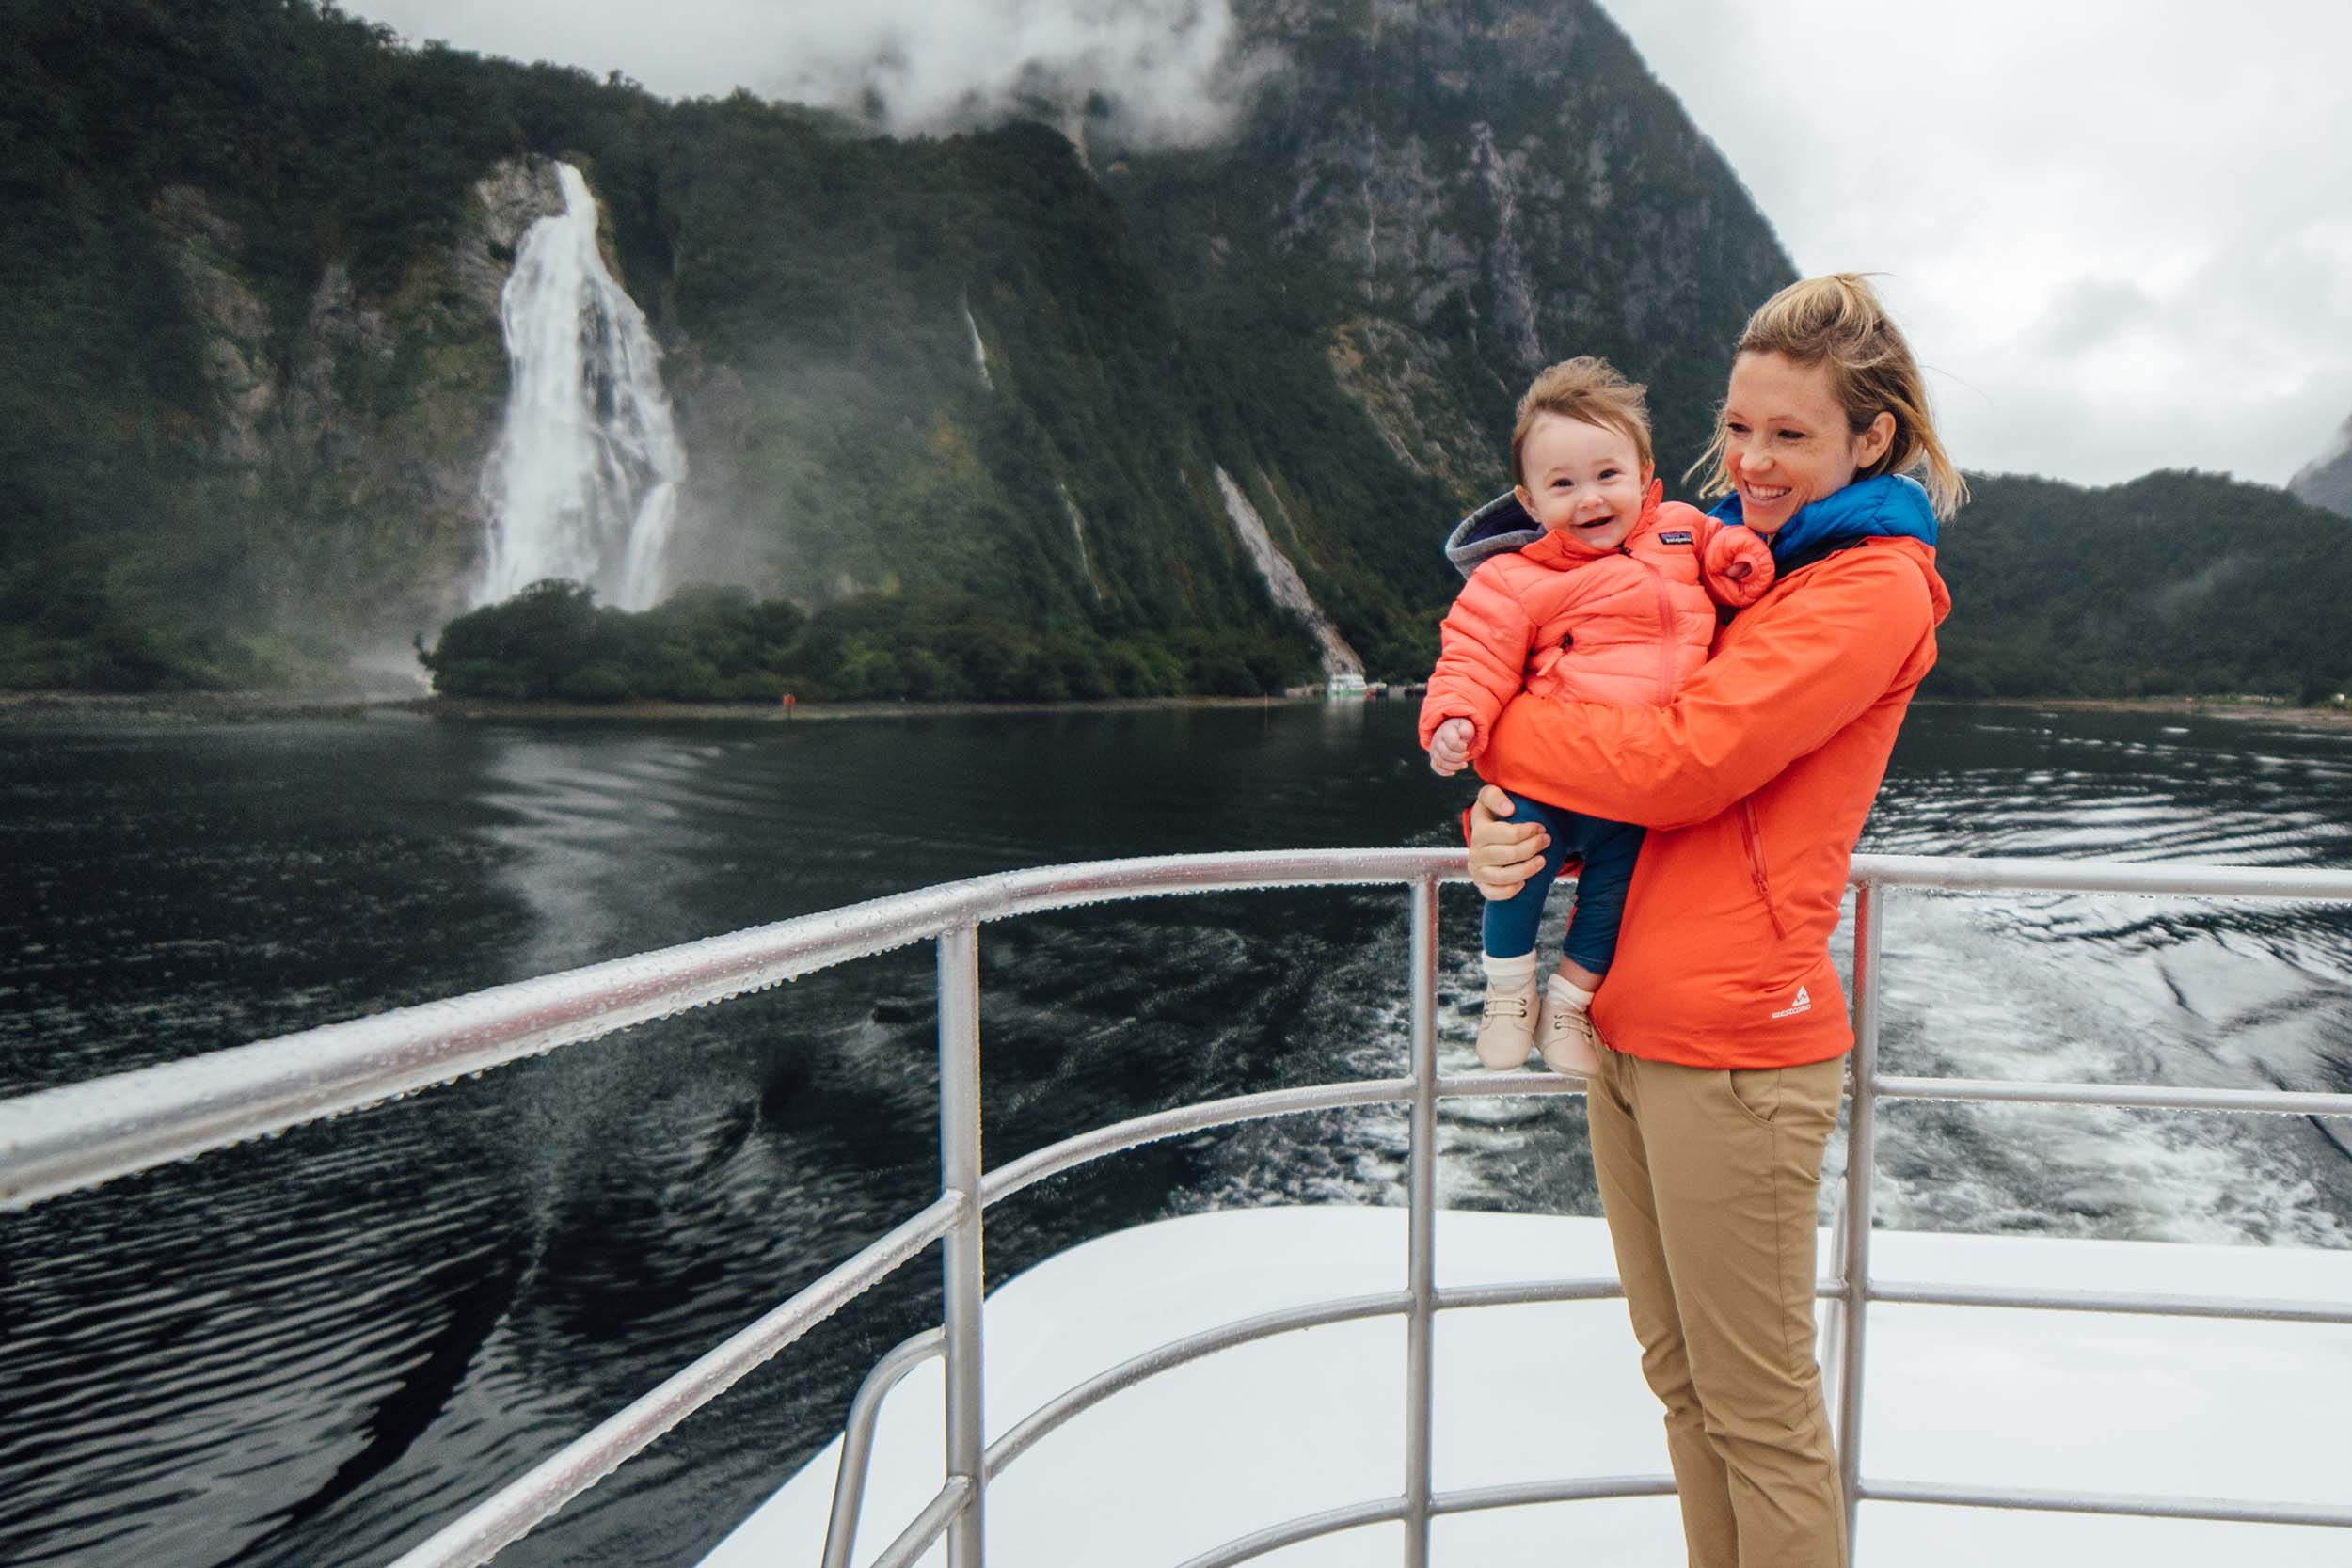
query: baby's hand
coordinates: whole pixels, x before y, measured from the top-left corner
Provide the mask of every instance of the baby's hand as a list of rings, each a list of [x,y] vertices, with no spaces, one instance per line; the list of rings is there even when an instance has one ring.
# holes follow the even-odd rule
[[[1443,721],[1433,734],[1428,748],[1431,768],[1441,776],[1450,776],[1460,771],[1468,765],[1470,747],[1475,732],[1470,720],[1457,717]]]
[[[1775,578],[1774,563],[1765,542],[1747,528],[1736,525],[1720,528],[1707,545],[1703,564],[1718,600],[1741,609],[1760,599]]]

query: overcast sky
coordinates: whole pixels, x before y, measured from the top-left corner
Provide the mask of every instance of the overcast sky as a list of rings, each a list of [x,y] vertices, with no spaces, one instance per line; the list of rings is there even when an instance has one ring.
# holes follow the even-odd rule
[[[1965,467],[2108,483],[2157,467],[2193,467],[2278,484],[2329,445],[2352,410],[2352,7],[2328,0],[1603,0],[1662,80],[1729,157],[1802,271],[1875,270],[1934,379],[1949,446]],[[1174,129],[1195,122],[1228,36],[1221,0],[678,0],[651,11],[637,0],[575,0],[558,15],[535,0],[353,0],[347,9],[466,49],[624,71],[666,96],[752,90],[806,101],[854,95],[861,63],[887,55],[879,84],[913,118],[946,112],[967,91],[993,97],[1031,63],[1118,87],[1123,103]]]

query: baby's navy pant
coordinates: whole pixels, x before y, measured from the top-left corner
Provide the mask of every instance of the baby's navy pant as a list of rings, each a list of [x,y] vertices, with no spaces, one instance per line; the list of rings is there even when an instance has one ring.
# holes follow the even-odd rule
[[[1541,867],[1512,898],[1486,903],[1483,931],[1485,954],[1501,959],[1532,953],[1549,893],[1565,861],[1573,855],[1583,860],[1565,943],[1565,958],[1592,972],[1605,973],[1613,958],[1627,893],[1645,832],[1643,828],[1579,814],[1511,792],[1516,811],[1510,821],[1538,821],[1550,834]]]

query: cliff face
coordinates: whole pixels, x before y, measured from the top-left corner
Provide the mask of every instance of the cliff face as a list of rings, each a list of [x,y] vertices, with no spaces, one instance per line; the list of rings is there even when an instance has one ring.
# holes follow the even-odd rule
[[[1322,287],[1338,306],[1327,346],[1335,372],[1399,453],[1463,483],[1465,500],[1489,493],[1498,475],[1493,441],[1520,388],[1541,365],[1575,354],[1603,354],[1651,386],[1665,454],[1696,451],[1736,329],[1755,304],[1794,274],[1729,168],[1597,6],[1580,3],[1328,7],[1291,2],[1247,9],[1248,42],[1287,63],[1268,76],[1233,148],[1143,166],[1138,194],[1154,200],[1153,174],[1189,193],[1161,209],[1153,238],[1201,296],[1267,285],[1258,267],[1235,267],[1236,245],[1287,286]]]
[[[751,99],[670,105],[574,74],[395,47],[365,24],[320,11],[35,3],[0,101],[81,112],[20,115],[13,134],[53,154],[10,172],[25,224],[76,234],[59,267],[138,274],[135,301],[101,304],[119,330],[72,341],[76,278],[52,276],[53,299],[0,302],[1,322],[80,379],[6,435],[0,504],[30,521],[0,541],[0,683],[241,682],[437,630],[478,570],[486,521],[478,485],[506,393],[498,297],[529,223],[561,207],[548,159],[579,163],[605,208],[608,260],[655,325],[690,467],[671,572],[803,601],[948,585],[977,592],[1038,626],[1174,635],[1253,628],[1360,655],[1376,674],[1421,664],[1451,579],[1434,547],[1454,510],[1500,487],[1511,403],[1540,363],[1599,352],[1650,383],[1666,463],[1696,451],[1731,336],[1789,268],[1731,173],[1593,4],[1242,0],[1236,9],[1252,86],[1223,141],[1192,152],[1129,149],[1085,113],[946,140],[894,142]],[[146,121],[107,120],[103,100],[135,92],[157,106]],[[119,41],[103,76],[78,42],[102,25]],[[1331,625],[1314,635],[1284,605],[1302,592]],[[72,477],[97,463],[123,492],[103,498]]]
[[[1201,151],[1095,158],[1182,318],[1214,353],[1246,363],[1274,342],[1314,354],[1316,376],[1376,440],[1386,465],[1425,481],[1446,506],[1466,507],[1507,484],[1507,434],[1515,400],[1537,368],[1574,354],[1602,354],[1651,387],[1660,456],[1671,483],[1704,442],[1732,341],[1750,309],[1794,274],[1737,179],[1597,5],[1463,0],[1407,5],[1261,0],[1238,6],[1246,55],[1269,62],[1230,143]],[[1354,554],[1426,602],[1452,590],[1427,546],[1434,518],[1394,491],[1359,507],[1305,508],[1295,541],[1309,555]],[[1304,460],[1291,421],[1267,420],[1254,430],[1268,482],[1278,487]]]
[[[465,576],[478,557],[486,520],[478,483],[506,394],[499,305],[517,241],[532,220],[562,208],[550,166],[543,160],[507,159],[472,185],[454,242],[421,250],[387,290],[361,292],[342,261],[328,261],[291,323],[275,322],[248,273],[242,230],[213,214],[202,190],[172,185],[157,196],[155,214],[182,278],[215,419],[199,444],[210,465],[249,509],[277,522],[268,559],[259,564],[262,615],[277,626],[306,621],[335,642],[357,646],[437,623],[458,608]]]

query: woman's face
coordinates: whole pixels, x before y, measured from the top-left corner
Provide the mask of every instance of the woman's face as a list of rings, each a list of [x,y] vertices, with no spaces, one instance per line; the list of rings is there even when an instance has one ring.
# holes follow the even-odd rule
[[[1802,507],[1839,490],[1885,452],[1895,432],[1893,416],[1882,411],[1863,433],[1855,435],[1835,396],[1827,365],[1804,366],[1778,354],[1751,353],[1739,356],[1731,372],[1724,415],[1725,468],[1741,503],[1743,522],[1755,531],[1769,538]]]

